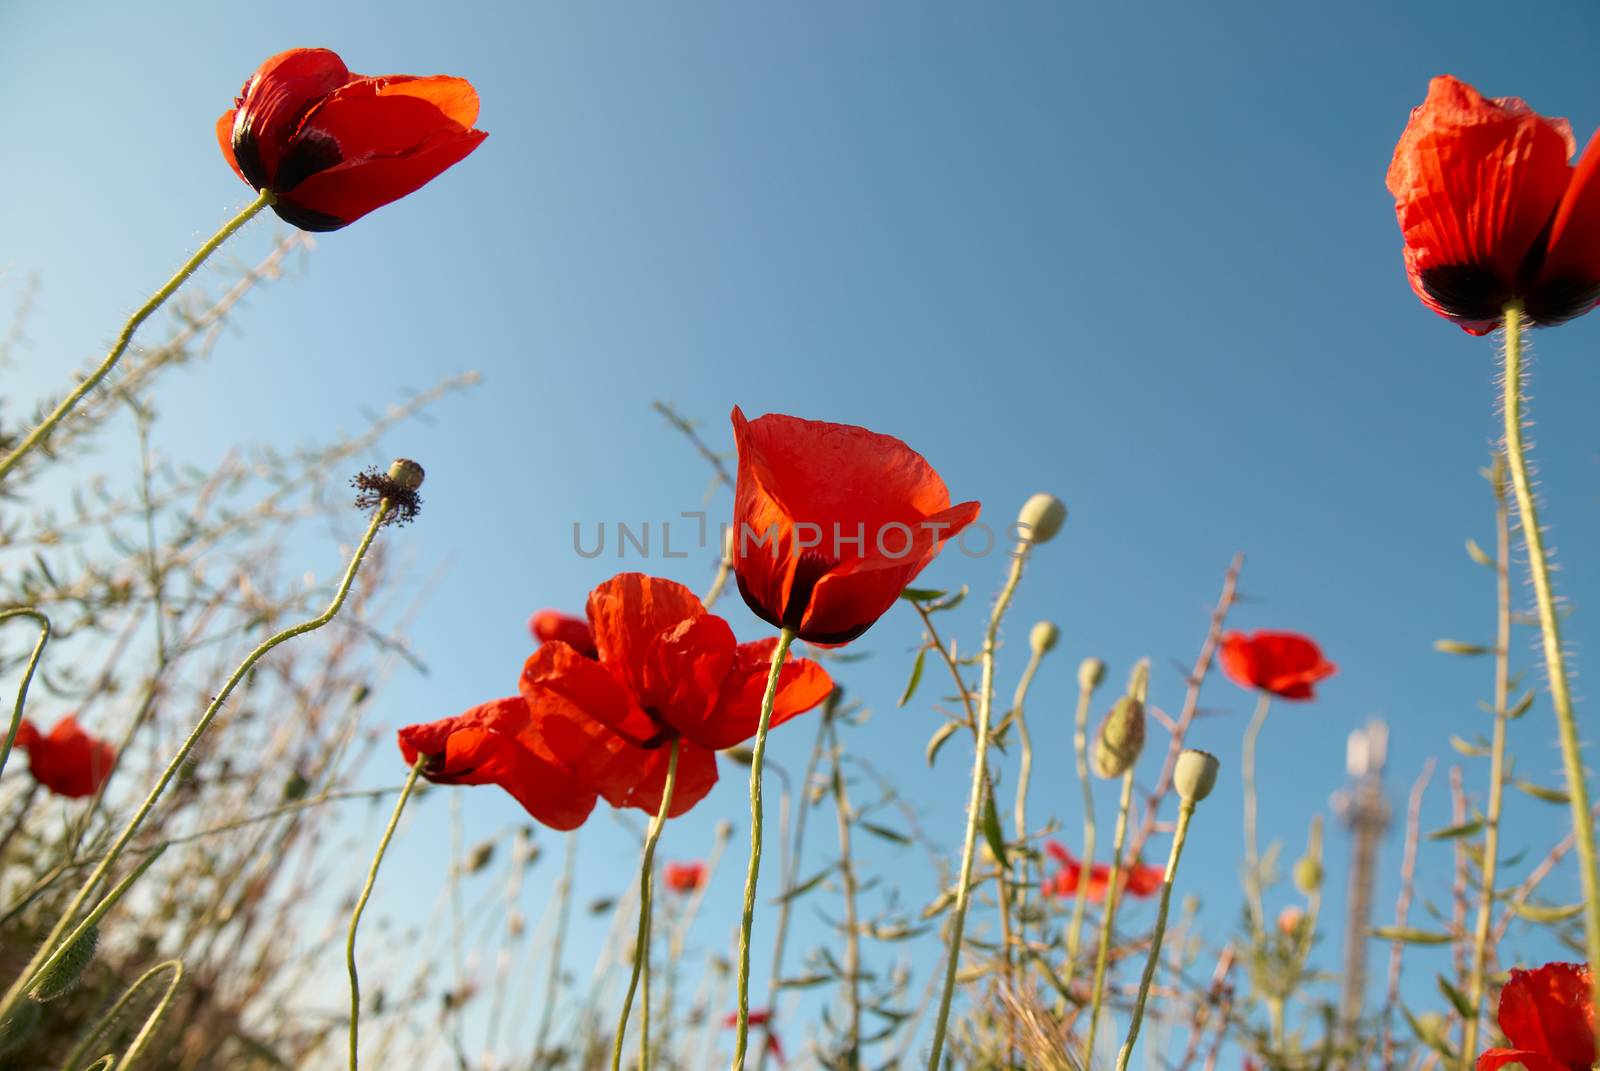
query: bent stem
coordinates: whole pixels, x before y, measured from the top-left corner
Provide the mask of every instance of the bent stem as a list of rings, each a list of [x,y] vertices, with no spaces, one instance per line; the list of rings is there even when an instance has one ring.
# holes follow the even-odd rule
[[[10,724],[3,743],[0,747],[0,774],[3,772],[13,748],[24,713],[27,695],[31,682],[51,634],[51,625],[47,615],[29,606],[0,612],[0,622],[19,617],[26,617],[36,621],[40,630],[39,637],[27,662],[19,687]]]
[[[1550,694],[1557,721],[1583,892],[1587,963],[1600,964],[1600,880],[1597,876],[1594,834],[1587,786],[1546,551],[1528,471],[1523,436],[1522,392],[1524,376],[1521,341],[1523,310],[1521,302],[1512,302],[1505,308],[1503,393],[1504,451],[1511,474],[1535,593]],[[1593,979],[1593,997],[1600,1001],[1600,972]]]
[[[1242,747],[1241,768],[1243,783],[1244,832],[1246,859],[1246,891],[1249,898],[1254,935],[1259,943],[1264,933],[1265,923],[1260,865],[1257,840],[1257,818],[1258,806],[1255,776],[1255,758],[1257,741],[1270,708],[1270,694],[1264,691],[1260,694],[1254,714],[1244,736]]]
[[[656,846],[669,813],[675,788],[682,741],[679,737],[672,742],[666,778],[658,811],[647,832],[640,873],[639,918],[630,980],[624,999],[615,1036],[611,1066],[612,1071],[620,1071],[624,1040],[635,994],[649,956],[653,882],[653,862]],[[641,1071],[647,1071],[649,1056],[649,999],[647,982],[642,1013],[640,1064]]]
[[[131,1002],[138,996],[145,986],[163,972],[171,971],[171,977],[161,998],[147,1016],[140,1030],[125,1051],[120,1062],[113,1060],[113,1066],[129,1067],[157,1028],[169,1009],[184,975],[182,960],[171,959],[157,964],[149,969],[127,988],[113,1005],[103,1014],[90,1031],[74,1046],[61,1065],[61,1071],[79,1071],[83,1060],[95,1043],[118,1019]]]
[[[346,950],[347,969],[350,983],[351,1009],[349,1036],[348,1063],[350,1071],[356,1071],[358,1064],[359,1027],[360,1017],[360,988],[356,956],[356,941],[359,924],[374,887],[380,866],[399,823],[403,812],[429,756],[419,753],[401,792],[379,844],[364,885],[353,910],[348,931]]]
[[[1114,919],[1120,900],[1120,887],[1122,883],[1122,859],[1124,851],[1133,791],[1133,769],[1131,765],[1123,776],[1117,821],[1115,829],[1112,862],[1101,925],[1093,978],[1089,1027],[1084,1052],[1084,1067],[1091,1064],[1103,997]],[[1085,874],[1089,866],[1085,863]]]
[[[952,917],[945,973],[928,1065],[929,1071],[938,1071],[949,1017],[962,945],[966,915],[969,904],[978,825],[988,781],[987,757],[993,700],[995,651],[1000,623],[1017,587],[1032,543],[1023,539],[1013,553],[1010,572],[991,612],[980,656],[981,674],[974,760],[961,865]],[[1010,959],[1009,943],[1005,955]],[[1002,911],[1009,908],[1002,902]]]
[[[275,197],[269,190],[262,190],[254,201],[230,220],[198,249],[180,269],[138,309],[123,327],[111,349],[100,365],[63,399],[49,415],[0,461],[0,482],[8,475],[28,453],[44,444],[57,425],[110,373],[128,347],[138,328],[229,238],[261,211],[275,202]]]
[[[1132,1049],[1137,1039],[1149,992],[1162,947],[1169,913],[1171,897],[1178,865],[1196,803],[1185,799],[1181,804],[1169,857],[1150,949],[1133,1009],[1127,1036],[1118,1054],[1115,1071],[1127,1071]]]
[[[1070,984],[1075,973],[1080,947],[1080,942],[1090,876],[1096,845],[1096,825],[1092,784],[1089,771],[1087,746],[1088,718],[1094,688],[1092,684],[1081,684],[1076,714],[1074,740],[1077,771],[1083,795],[1083,840],[1079,879],[1075,894],[1073,911],[1067,937],[1068,958],[1064,981]]]
[[[0,1021],[5,1018],[50,957],[64,945],[60,939],[115,864],[153,810],[168,786],[177,775],[233,691],[262,657],[288,640],[323,627],[338,614],[350,592],[356,575],[379,529],[391,511],[393,505],[386,499],[380,503],[354,552],[332,600],[322,614],[279,632],[255,648],[238,666],[213,698],[200,719],[137,810],[80,888],[29,962],[0,1000]]]
[[[748,1046],[750,949],[763,840],[762,772],[767,739],[782,667],[789,649],[796,637],[792,630],[784,628],[780,632],[775,646],[761,707],[759,724],[752,751],[750,781],[751,843],[740,926],[735,1049],[732,1064],[733,1071],[743,1071]]]

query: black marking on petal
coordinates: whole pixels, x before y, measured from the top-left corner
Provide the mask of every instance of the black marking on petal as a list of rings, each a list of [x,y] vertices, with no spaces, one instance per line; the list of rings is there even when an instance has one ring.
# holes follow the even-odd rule
[[[343,155],[337,139],[317,129],[303,131],[295,136],[279,164],[273,180],[273,191],[282,194],[289,193],[308,177],[343,162]]]
[[[839,563],[812,550],[805,550],[801,554],[795,566],[789,597],[783,613],[782,626],[798,633],[802,619],[809,607],[817,583]]]
[[[232,146],[235,159],[241,172],[252,187],[259,190],[269,185],[269,178],[266,174],[260,157],[258,139],[246,115],[242,123],[236,118],[232,141]]]
[[[1496,321],[1502,316],[1505,307],[1516,295],[1514,285],[1485,264],[1441,265],[1420,271],[1420,281],[1423,289],[1449,317],[1471,321]]]
[[[783,627],[780,618],[753,595],[742,573],[736,573],[736,580],[739,592],[749,608],[754,613],[761,619],[775,628]]]
[[[280,200],[272,205],[273,210],[284,220],[293,226],[306,231],[319,233],[335,231],[347,225],[347,221],[331,215],[289,203]]]
[[[1567,277],[1542,281],[1527,294],[1525,308],[1529,321],[1538,326],[1555,325],[1574,318],[1590,310],[1600,299],[1600,280]]]

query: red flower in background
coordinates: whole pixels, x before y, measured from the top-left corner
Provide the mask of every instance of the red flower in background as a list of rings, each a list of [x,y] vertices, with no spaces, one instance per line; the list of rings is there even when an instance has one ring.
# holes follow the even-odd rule
[[[1501,993],[1498,1014],[1499,1026],[1513,1047],[1489,1049],[1477,1058],[1477,1071],[1494,1071],[1509,1063],[1521,1064],[1529,1071],[1589,1071],[1596,1059],[1594,1011],[1589,966],[1556,962],[1531,970],[1513,969]]]
[[[735,497],[734,562],[740,593],[757,616],[814,644],[838,645],[860,636],[893,605],[907,585],[936,556],[942,544],[978,517],[979,503],[968,502],[952,507],[948,490],[934,468],[902,441],[858,427],[770,414],[749,422],[737,406],[731,413],[739,458]]]
[[[116,760],[116,750],[111,744],[93,736],[81,728],[75,716],[69,714],[58,721],[48,735],[41,734],[30,720],[22,720],[13,746],[29,752],[30,771],[37,782],[55,794],[70,798],[81,798],[96,794],[109,778]]]
[[[746,1020],[751,1027],[763,1029],[765,1033],[765,1043],[767,1049],[777,1061],[780,1067],[785,1066],[785,1055],[778,1037],[771,1029],[772,1012],[768,1009],[750,1009]],[[723,1028],[731,1029],[736,1027],[738,1022],[737,1011],[724,1016]]]
[[[1062,898],[1075,896],[1082,876],[1082,862],[1057,841],[1050,840],[1045,843],[1046,852],[1059,864],[1060,869],[1044,880],[1041,890],[1047,896]],[[1147,899],[1160,890],[1165,880],[1164,868],[1136,863],[1122,875],[1122,894]],[[1103,901],[1110,886],[1111,868],[1105,864],[1096,864],[1091,867],[1086,893],[1087,900],[1097,903]]]
[[[589,659],[597,658],[598,654],[592,633],[585,619],[550,609],[537,611],[529,620],[529,629],[533,637],[541,646],[546,643],[559,641],[567,644]]]
[[[663,870],[663,881],[667,888],[676,893],[685,894],[697,891],[704,885],[707,875],[707,868],[703,862],[696,861],[687,863],[668,863]]]
[[[542,739],[577,775],[615,807],[636,807],[652,813],[659,809],[673,740],[681,740],[677,781],[669,817],[681,815],[705,796],[717,780],[715,752],[743,742],[755,734],[776,638],[739,645],[725,620],[707,612],[697,597],[681,583],[625,572],[600,585],[589,595],[587,614],[600,658],[592,660],[560,640],[545,644],[526,662],[520,688],[537,721]],[[818,705],[834,687],[826,671],[812,661],[790,658],[781,671],[771,725],[777,725]]]
[[[1318,645],[1307,636],[1290,632],[1260,630],[1249,636],[1236,632],[1223,636],[1220,652],[1220,666],[1227,677],[1242,687],[1266,692],[1286,700],[1309,700],[1315,697],[1313,685],[1337,672],[1337,666],[1324,658]]]
[[[238,175],[256,190],[270,190],[277,198],[274,209],[288,223],[309,231],[332,231],[420,188],[475,149],[488,134],[473,128],[480,106],[472,84],[458,77],[390,75],[374,77],[351,74],[334,51],[299,47],[268,58],[245,84],[233,107],[218,119],[217,134],[223,154]]]
[[[1556,324],[1590,310],[1600,298],[1600,141],[1593,138],[1575,168],[1568,163],[1577,148],[1567,121],[1540,116],[1518,98],[1486,98],[1470,86],[1448,75],[1433,78],[1425,102],[1414,110],[1396,148],[1387,178],[1403,236],[1408,278],[1425,305],[1474,334],[1485,334],[1500,324],[1506,304],[1519,299],[1533,324]]]

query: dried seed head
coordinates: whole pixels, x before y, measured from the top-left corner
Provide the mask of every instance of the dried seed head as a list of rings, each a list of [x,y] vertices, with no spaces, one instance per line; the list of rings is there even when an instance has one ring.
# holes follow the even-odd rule
[[[425,472],[422,466],[413,460],[405,458],[398,458],[392,462],[387,475],[402,489],[410,491],[415,491],[419,489],[425,479]]]
[[[1215,786],[1219,767],[1219,763],[1215,756],[1197,749],[1184,749],[1180,754],[1174,767],[1173,784],[1181,800],[1191,803],[1196,803],[1206,798]]]
[[[368,468],[351,479],[358,492],[355,503],[357,509],[367,512],[377,509],[387,501],[389,509],[383,521],[384,525],[403,525],[415,519],[423,502],[417,492],[424,480],[424,471],[421,465],[409,459],[402,458],[394,461],[386,473],[381,472],[375,467]]]
[[[1100,659],[1092,656],[1081,661],[1078,673],[1078,681],[1081,689],[1092,692],[1099,687],[1106,677],[1106,664]]]
[[[1047,620],[1042,620],[1035,624],[1030,633],[1030,645],[1034,654],[1041,655],[1050,651],[1057,645],[1060,637],[1060,630],[1058,626]]]
[[[1061,500],[1050,494],[1041,492],[1030,497],[1019,511],[1018,520],[1022,539],[1033,544],[1041,544],[1049,541],[1060,531],[1067,517],[1067,508]]]
[[[29,995],[32,1000],[41,1003],[52,1001],[75,989],[83,972],[93,958],[98,941],[99,929],[98,924],[89,927],[82,935],[64,950],[58,958],[39,975]]]
[[[1093,755],[1093,762],[1096,774],[1103,779],[1119,778],[1134,766],[1142,750],[1146,734],[1144,705],[1129,695],[1118,700],[1102,722],[1097,734]]]

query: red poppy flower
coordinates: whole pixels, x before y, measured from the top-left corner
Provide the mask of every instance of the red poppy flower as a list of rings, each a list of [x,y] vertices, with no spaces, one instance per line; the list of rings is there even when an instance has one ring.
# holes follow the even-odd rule
[[[516,696],[487,702],[458,716],[400,729],[397,739],[405,762],[413,765],[420,753],[429,756],[421,774],[436,784],[496,785],[506,790],[537,820],[557,830],[575,829],[585,821],[595,805],[597,793],[583,783],[543,740],[537,720],[524,697]]]
[[[1519,1063],[1529,1071],[1589,1071],[1596,1059],[1594,1010],[1589,966],[1556,962],[1531,970],[1513,969],[1501,993],[1497,1021],[1512,1047],[1489,1049],[1477,1058],[1477,1071],[1494,1071],[1509,1063]]]
[[[757,616],[814,644],[839,645],[860,636],[893,605],[907,585],[937,555],[943,543],[978,517],[979,502],[966,502],[952,507],[945,483],[922,457],[900,440],[858,427],[770,414],[749,422],[737,406],[731,413],[739,458],[735,501],[734,562],[740,593]]]
[[[1266,692],[1286,700],[1309,700],[1315,697],[1313,685],[1337,672],[1337,666],[1324,658],[1318,645],[1307,636],[1290,632],[1259,630],[1250,636],[1235,632],[1223,636],[1220,652],[1220,664],[1225,675],[1242,687]]]
[[[412,193],[473,151],[488,134],[472,128],[479,110],[477,93],[465,79],[445,76],[420,77],[401,75],[370,77],[352,74],[332,50],[299,48],[267,59],[245,84],[233,108],[219,118],[216,131],[224,157],[243,180],[257,190],[271,190],[277,199],[273,209],[288,223],[309,231],[333,231],[388,203]]]
[[[1590,310],[1600,298],[1600,141],[1593,138],[1575,168],[1569,163],[1576,146],[1567,120],[1542,117],[1517,98],[1488,99],[1450,75],[1433,78],[1425,102],[1414,110],[1398,144],[1387,177],[1403,235],[1407,273],[1414,290],[1427,306],[1474,334],[1485,334],[1500,324],[1507,303],[1522,300],[1530,322],[1542,325],[1562,322]]]
[[[707,874],[705,863],[696,861],[687,863],[669,863],[664,867],[663,880],[667,888],[675,893],[686,894],[696,891],[704,885]]]
[[[1041,891],[1047,896],[1064,898],[1076,895],[1082,872],[1082,862],[1057,841],[1051,840],[1045,843],[1046,852],[1061,866],[1054,875],[1045,878]],[[1164,868],[1136,863],[1122,875],[1122,893],[1138,898],[1148,898],[1160,890],[1165,880]],[[1096,864],[1091,867],[1085,898],[1096,903],[1103,901],[1110,886],[1111,867],[1105,864]]]
[[[554,641],[565,642],[587,658],[597,658],[598,654],[592,633],[586,620],[551,609],[537,611],[529,620],[530,633],[540,645]]]
[[[115,764],[116,750],[111,744],[95,737],[81,728],[75,716],[70,714],[60,719],[48,735],[40,733],[31,721],[25,719],[20,725],[13,746],[29,751],[30,771],[36,781],[55,794],[70,798],[81,798],[96,794],[109,778]]]
[[[780,1067],[785,1065],[785,1054],[778,1037],[771,1029],[772,1014],[770,1009],[751,1009],[748,1013],[747,1020],[750,1027],[765,1029],[765,1047],[777,1061]],[[736,1027],[738,1022],[737,1011],[725,1015],[723,1022],[724,1028],[731,1029]]]
[[[590,594],[586,611],[599,656],[593,661],[562,641],[547,642],[526,663],[520,689],[537,717],[540,733],[550,749],[614,806],[658,811],[674,739],[682,741],[671,817],[683,814],[707,794],[718,778],[714,752],[743,742],[755,734],[776,638],[739,645],[725,620],[707,612],[697,597],[680,583],[627,572],[603,583]],[[828,673],[812,661],[790,658],[782,668],[771,725],[777,725],[818,705],[833,688]]]

